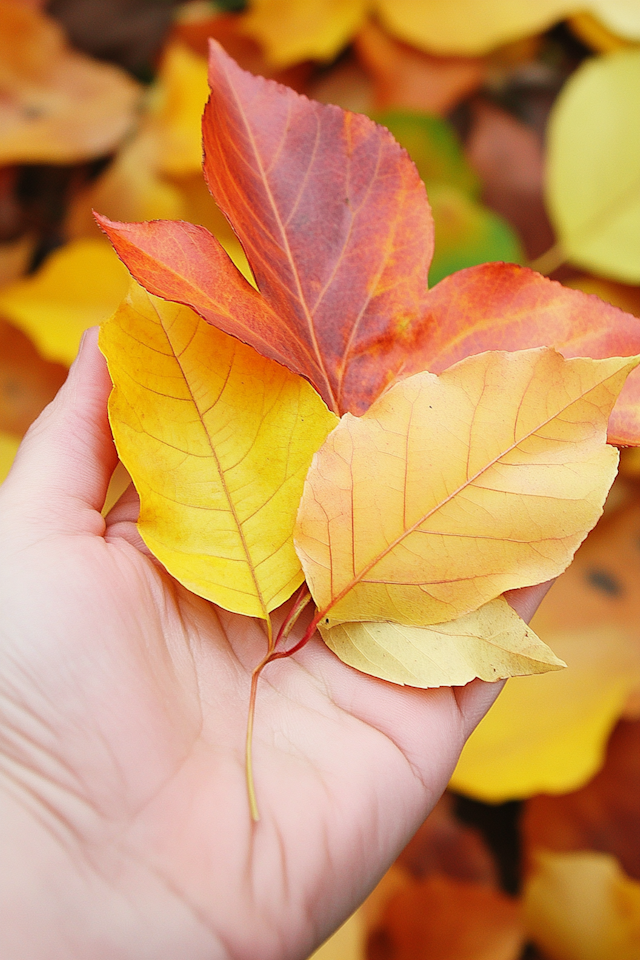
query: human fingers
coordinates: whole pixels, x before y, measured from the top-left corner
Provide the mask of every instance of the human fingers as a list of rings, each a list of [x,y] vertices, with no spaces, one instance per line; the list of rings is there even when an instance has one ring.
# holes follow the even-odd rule
[[[105,525],[100,512],[105,499],[108,483],[117,461],[107,415],[107,404],[111,383],[105,362],[97,347],[97,328],[92,328],[84,334],[78,355],[64,384],[57,395],[27,432],[1,493],[2,502],[11,507],[11,514],[36,522],[40,529],[55,530],[61,532],[86,532],[102,534]]]

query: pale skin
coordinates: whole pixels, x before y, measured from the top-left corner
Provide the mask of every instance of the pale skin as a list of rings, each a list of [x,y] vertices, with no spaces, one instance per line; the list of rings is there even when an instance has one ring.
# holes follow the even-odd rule
[[[0,494],[0,954],[6,960],[303,960],[365,897],[432,808],[445,787],[467,736],[497,696],[500,685],[477,681],[465,687],[424,691],[396,686],[362,675],[338,661],[316,637],[292,658],[267,666],[258,693],[254,749],[255,782],[261,821],[251,821],[245,784],[244,739],[251,670],[265,653],[265,630],[255,621],[222,611],[179,586],[149,555],[136,532],[137,500],[129,493],[104,520],[100,513],[116,458],[105,411],[111,382],[90,330],[64,388],[30,430]],[[531,616],[544,587],[520,591],[510,600],[522,615]]]

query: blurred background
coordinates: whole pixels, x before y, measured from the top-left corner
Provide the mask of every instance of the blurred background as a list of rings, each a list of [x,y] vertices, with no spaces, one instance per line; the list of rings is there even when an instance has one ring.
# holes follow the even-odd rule
[[[319,0],[51,0],[0,0],[0,483],[8,471],[22,434],[63,382],[84,328],[109,317],[126,293],[129,275],[93,221],[92,208],[116,220],[183,219],[209,227],[248,278],[252,277],[242,249],[208,193],[201,172],[200,118],[208,93],[205,60],[208,36],[215,37],[241,65],[319,100],[368,114],[388,127],[409,152],[426,184],[435,222],[436,246],[429,286],[458,269],[494,259],[520,263],[640,316],[640,0]],[[640,960],[640,455],[623,449],[620,470],[602,519],[550,592],[532,623],[538,634],[569,664],[567,671],[509,681],[497,704],[469,741],[445,797],[362,908],[314,957],[326,960]],[[112,502],[129,481],[120,467],[109,492]]]

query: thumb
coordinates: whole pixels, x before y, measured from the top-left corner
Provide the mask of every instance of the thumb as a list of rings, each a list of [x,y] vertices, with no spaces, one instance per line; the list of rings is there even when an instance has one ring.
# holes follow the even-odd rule
[[[13,466],[0,491],[0,504],[11,508],[12,517],[32,520],[45,529],[61,532],[83,532],[101,534],[105,527],[100,513],[104,502],[109,481],[118,460],[107,417],[107,404],[111,383],[105,361],[97,347],[98,327],[85,331],[78,355],[71,368],[66,381],[54,399],[29,429],[20,447]]]

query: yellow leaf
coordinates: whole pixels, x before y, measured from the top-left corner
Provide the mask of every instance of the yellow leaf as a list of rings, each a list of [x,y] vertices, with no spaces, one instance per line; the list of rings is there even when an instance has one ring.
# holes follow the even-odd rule
[[[617,467],[618,453],[605,443],[607,420],[617,394],[638,359],[566,360],[550,348],[510,353],[486,353],[465,359],[438,376],[422,372],[396,384],[359,419],[346,414],[314,460],[306,482],[296,530],[296,543],[309,587],[323,619],[335,621],[388,620],[421,626],[450,620],[472,610],[510,588],[538,583],[561,572],[598,518]]]
[[[134,285],[124,303],[102,328],[100,341],[115,386],[110,401],[110,417],[120,457],[135,483],[141,502],[139,529],[147,545],[173,576],[193,591],[234,612],[263,618],[288,598],[304,578],[291,541],[295,516],[309,462],[337,420],[307,382],[206,323],[188,308],[153,297]]]
[[[362,23],[368,5],[367,0],[251,0],[248,13],[243,17],[243,30],[262,45],[270,61],[274,66],[285,67],[307,59],[331,60],[339,50],[346,45]]]
[[[67,47],[61,29],[55,22],[39,12],[5,0],[0,0],[0,165],[20,163],[72,163],[106,154],[115,148],[133,124],[141,88],[125,72],[114,66],[96,61]]]
[[[53,252],[34,276],[23,278],[0,290],[0,313],[28,335],[45,358],[69,365],[75,357],[83,331],[90,326],[100,323],[113,312],[126,293],[129,281],[129,273],[106,241],[85,239],[74,241]]]
[[[549,960],[636,960],[640,955],[640,884],[623,873],[616,859],[606,854],[592,851],[569,853],[555,853],[540,851],[536,856],[532,875],[527,881],[524,894],[525,923],[530,937]]]
[[[573,262],[588,269],[630,283],[640,282],[640,49],[628,49],[588,60],[569,79],[554,105],[548,129],[547,177],[546,190],[550,212],[563,249]]]
[[[16,453],[20,443],[20,439],[12,434],[0,430],[0,484],[5,479],[13,462]]]
[[[419,687],[435,687],[445,685],[463,685],[477,677],[488,681],[561,669],[564,665],[502,598],[497,598],[470,613],[449,622],[428,627],[415,627],[392,623],[344,623],[328,628],[319,623],[319,629],[325,643],[344,662],[366,673],[392,682]]]

